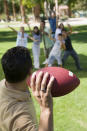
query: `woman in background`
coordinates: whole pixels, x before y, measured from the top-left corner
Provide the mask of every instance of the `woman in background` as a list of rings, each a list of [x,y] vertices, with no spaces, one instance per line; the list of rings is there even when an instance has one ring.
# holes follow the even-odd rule
[[[37,40],[36,40],[32,37],[31,37],[24,31],[24,27],[20,27],[20,31],[18,31],[13,28],[9,26],[8,25],[9,28],[13,30],[13,31],[17,33],[17,37],[16,46],[20,46],[27,47],[28,42],[28,38],[35,42],[37,42]]]

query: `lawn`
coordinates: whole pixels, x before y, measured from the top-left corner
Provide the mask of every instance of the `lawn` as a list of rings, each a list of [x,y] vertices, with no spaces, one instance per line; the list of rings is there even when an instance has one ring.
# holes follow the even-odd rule
[[[77,51],[79,56],[81,65],[83,69],[83,71],[77,71],[73,60],[70,56],[66,62],[65,68],[66,68],[70,70],[76,74],[80,80],[81,81],[80,85],[76,90],[69,94],[65,96],[58,98],[54,98],[54,131],[87,131],[87,26],[79,26],[77,27],[73,27],[73,31],[78,31],[78,34],[74,34],[71,36],[73,44],[74,49]],[[6,28],[2,29],[0,29],[0,59],[6,50],[14,46],[15,46],[16,42],[16,34],[11,31],[10,29]],[[41,67],[43,67],[42,63],[45,59],[44,53],[43,50],[43,44],[41,44],[41,55],[40,57]],[[39,120],[40,112],[39,105],[37,104],[35,100],[35,105],[38,118]],[[1,81],[4,77],[3,70],[2,72],[1,63],[0,66],[0,79]],[[32,56],[32,49],[31,51],[32,43],[33,42],[29,41],[28,47],[30,50]],[[28,31],[27,29],[26,27],[26,31]]]

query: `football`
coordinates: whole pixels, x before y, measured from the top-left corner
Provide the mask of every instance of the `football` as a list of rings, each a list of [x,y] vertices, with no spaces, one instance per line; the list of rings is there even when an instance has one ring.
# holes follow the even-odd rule
[[[49,76],[48,83],[50,78],[52,76],[54,76],[55,79],[51,90],[52,97],[58,97],[63,96],[71,92],[77,87],[78,87],[78,86],[80,83],[80,81],[75,74],[74,74],[70,71],[66,69],[58,67],[46,67],[44,68],[43,68],[37,71],[36,73],[36,77],[38,77],[38,73],[41,71],[43,71],[43,73],[44,73],[48,72],[49,74]],[[28,86],[30,86],[30,77],[27,81]]]

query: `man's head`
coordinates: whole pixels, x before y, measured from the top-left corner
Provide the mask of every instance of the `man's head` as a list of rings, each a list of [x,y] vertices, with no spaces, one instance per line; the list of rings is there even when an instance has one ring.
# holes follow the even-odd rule
[[[56,16],[55,12],[52,11],[51,14],[51,18],[55,18]]]
[[[20,32],[24,33],[24,27],[20,27]]]
[[[61,22],[59,26],[63,31],[64,27],[64,24],[62,23]]]
[[[44,29],[45,27],[45,21],[43,19],[40,23],[40,28]]]
[[[65,29],[62,30],[62,34],[66,39],[67,35],[67,30]]]
[[[29,51],[27,48],[23,47],[18,46],[20,47],[15,47],[8,50],[3,56],[1,60],[2,67],[4,72],[6,81],[8,81],[10,83],[18,83],[24,80],[26,80],[27,76],[31,73],[32,66],[32,62]]]
[[[58,34],[58,40],[60,40],[61,42],[62,38],[62,34]]]

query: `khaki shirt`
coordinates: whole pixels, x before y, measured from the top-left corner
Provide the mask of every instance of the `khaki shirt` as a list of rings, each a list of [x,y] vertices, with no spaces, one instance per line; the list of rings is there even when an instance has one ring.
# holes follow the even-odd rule
[[[31,96],[29,92],[23,92],[15,90],[8,89],[5,85],[5,81],[4,79],[1,83],[0,81],[0,131],[35,131],[39,130],[37,128],[37,123],[35,110]]]

